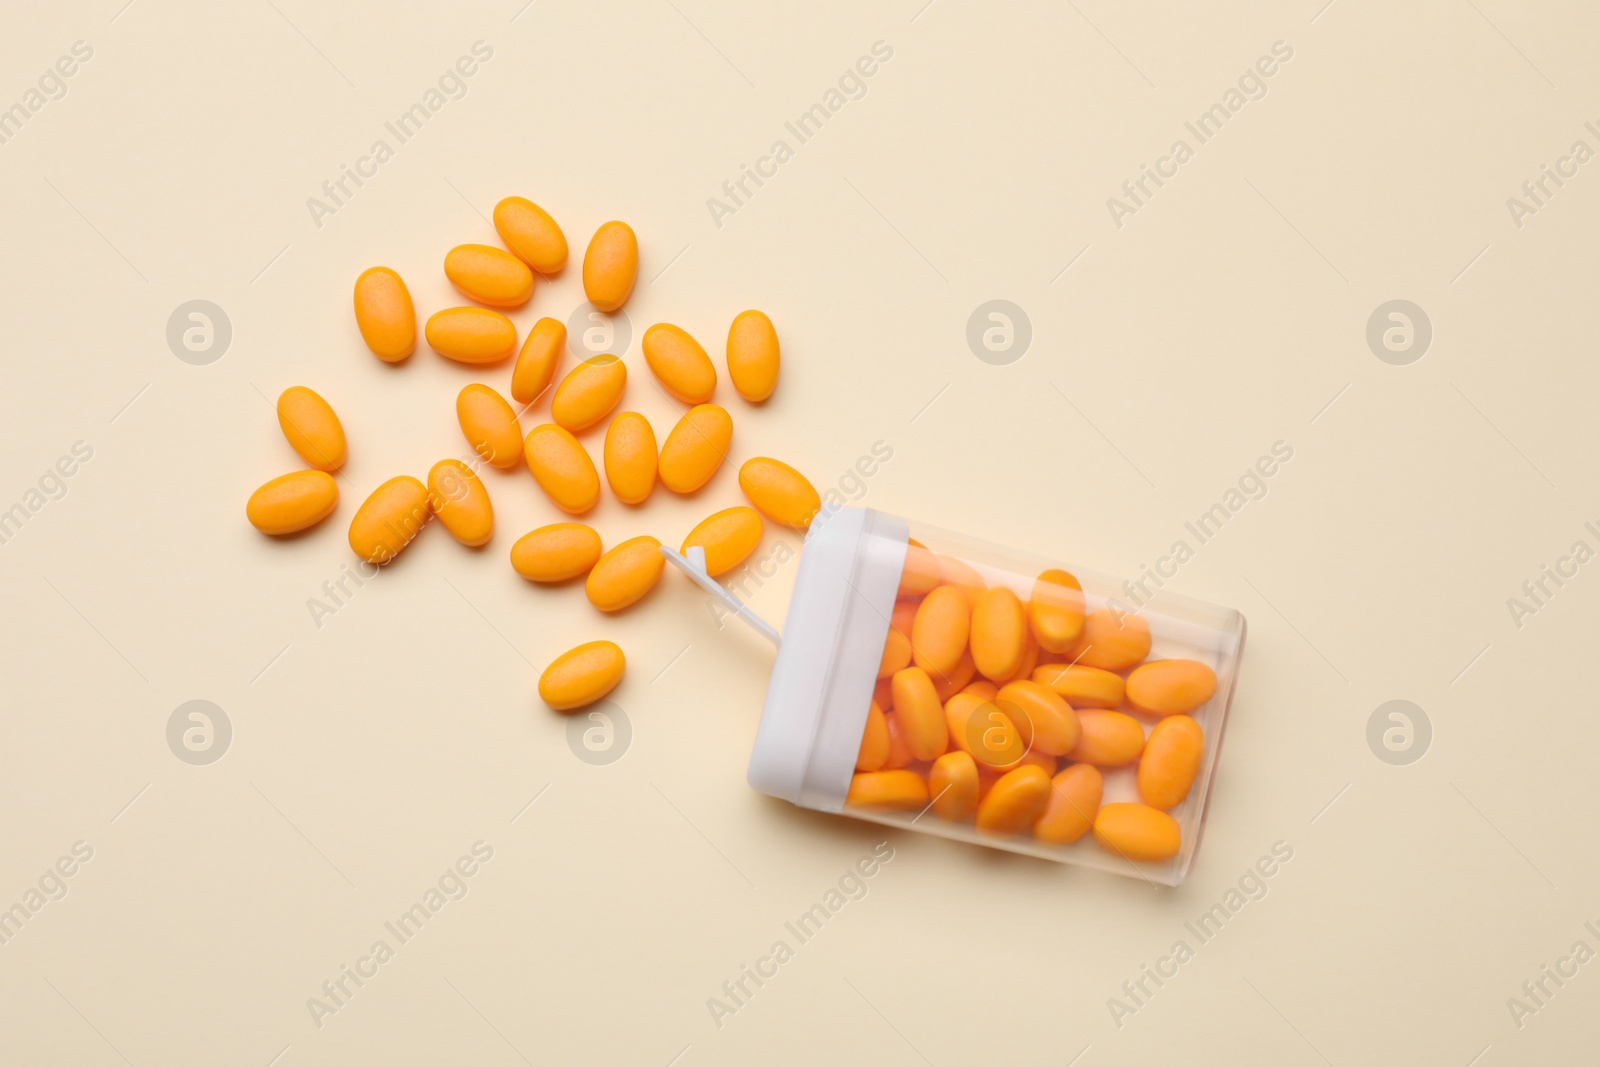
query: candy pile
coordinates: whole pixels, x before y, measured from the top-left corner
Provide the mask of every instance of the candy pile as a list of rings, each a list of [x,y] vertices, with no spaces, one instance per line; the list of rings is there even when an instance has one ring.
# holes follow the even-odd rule
[[[846,803],[850,807],[935,815],[995,838],[1027,834],[1047,845],[1070,845],[1092,830],[1099,845],[1132,861],[1163,862],[1177,856],[1183,842],[1179,822],[1168,813],[1186,802],[1205,753],[1205,736],[1195,717],[1217,691],[1216,673],[1205,663],[1189,658],[1149,659],[1153,636],[1145,618],[1108,609],[1086,612],[1081,584],[1070,572],[1052,567],[1031,578],[998,572],[992,584],[970,563],[911,542]],[[1107,775],[1131,775],[1141,802],[1101,804]],[[1155,720],[1147,737],[1142,720]]]
[[[640,341],[646,364],[665,392],[690,407],[659,445],[648,419],[634,411],[614,413],[626,392],[627,367],[617,355],[597,355],[578,364],[554,387],[547,421],[523,435],[519,420],[553,385],[567,340],[565,324],[547,316],[534,323],[518,351],[516,325],[499,310],[521,307],[533,297],[536,276],[554,276],[568,263],[565,233],[548,213],[527,199],[511,196],[497,203],[492,221],[504,246],[458,244],[444,258],[444,272],[454,287],[475,304],[439,310],[427,319],[424,332],[429,347],[448,360],[486,366],[515,357],[508,389],[520,412],[487,383],[469,383],[456,397],[456,412],[464,437],[483,463],[505,471],[524,464],[552,503],[571,516],[582,516],[598,504],[602,488],[595,464],[578,436],[608,421],[601,453],[606,482],[617,499],[632,506],[646,503],[658,482],[674,494],[692,494],[710,481],[726,459],[733,431],[732,417],[713,400],[719,375],[706,351],[690,333],[668,322],[652,325]],[[361,559],[378,566],[395,559],[434,517],[462,544],[480,547],[494,534],[494,512],[488,491],[471,465],[444,458],[429,471],[426,484],[407,474],[383,482],[358,508],[349,526],[349,545]],[[281,395],[276,408],[284,436],[310,468],[273,478],[250,495],[246,517],[264,534],[283,537],[316,526],[335,511],[339,494],[333,477],[348,455],[344,430],[331,405],[311,389],[295,385]],[[558,583],[584,578],[587,598],[601,612],[620,612],[653,590],[665,569],[658,539],[640,535],[605,549],[598,531],[579,521],[536,528],[516,541],[509,554],[514,571],[531,582]],[[753,507],[732,507],[709,516],[688,534],[681,549],[703,548],[707,573],[714,577],[739,566],[760,544],[766,519],[804,531],[821,507],[820,495],[799,472],[773,458],[757,457],[741,466],[738,483]],[[409,290],[397,272],[378,265],[359,275],[354,292],[355,319],[368,349],[385,362],[403,362],[416,348],[416,313]],[[566,712],[600,700],[621,681],[626,660],[619,646],[604,640],[583,644],[557,657],[540,676],[539,695],[553,709]],[[613,313],[627,303],[638,274],[637,236],[627,224],[613,220],[597,228],[584,255],[582,277],[586,298],[600,312]],[[726,367],[736,392],[751,405],[764,402],[776,388],[780,362],[778,335],[766,314],[748,309],[734,318],[727,336]]]

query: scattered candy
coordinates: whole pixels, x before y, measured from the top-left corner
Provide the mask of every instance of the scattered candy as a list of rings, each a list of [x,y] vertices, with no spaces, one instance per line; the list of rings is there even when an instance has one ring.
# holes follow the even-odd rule
[[[352,549],[362,560],[380,565],[390,562],[413,541],[432,516],[427,487],[415,478],[402,475],[383,483],[360,506],[350,525],[348,539]]]
[[[538,320],[528,333],[513,369],[511,388],[512,397],[519,404],[530,405],[549,387],[560,361],[561,354],[566,345],[567,332],[564,323],[546,316]]]
[[[598,473],[584,448],[568,430],[552,424],[543,424],[531,430],[524,441],[524,452],[528,467],[541,487],[555,504],[568,514],[581,515],[592,509],[599,500],[600,488]]]
[[[450,534],[465,546],[476,547],[486,543],[492,536],[494,525],[493,510],[487,490],[474,472],[459,460],[447,459],[439,462],[430,470],[428,482],[430,508]]]
[[[516,329],[514,324],[502,314],[487,308],[469,307],[456,307],[439,311],[429,318],[425,327],[425,335],[429,345],[441,356],[464,364],[488,364],[507,359],[516,348]]]
[[[695,492],[708,482],[726,458],[733,431],[732,421],[725,409],[713,404],[702,404],[690,409],[673,428],[662,447],[659,462],[660,483],[675,493],[684,494]]]
[[[590,527],[580,523],[558,523],[538,528],[519,539],[511,548],[511,563],[517,573],[530,581],[545,583],[563,582],[588,574],[603,553],[600,535]]]
[[[621,610],[637,602],[655,587],[664,571],[665,557],[660,553],[661,544],[655,537],[641,536],[622,542],[603,554],[590,571],[586,583],[586,593],[591,603],[600,610],[608,613]]]
[[[416,317],[413,303],[406,285],[397,273],[388,267],[372,267],[361,274],[356,283],[354,293],[354,308],[358,327],[365,343],[378,358],[391,363],[403,361],[414,351],[416,340]]]
[[[524,462],[523,449],[523,435],[515,412],[500,394],[486,385],[473,383],[464,387],[458,395],[456,405],[457,418],[467,442],[478,455],[492,466],[504,470],[514,468]]]
[[[333,472],[342,467],[347,457],[347,442],[341,423],[330,405],[319,394],[304,386],[292,386],[280,395],[276,408],[281,429],[292,448],[312,467],[322,471]]]
[[[263,484],[250,497],[246,508],[248,521],[261,532],[275,536],[292,534],[313,526],[329,516],[336,508],[339,494],[335,480],[322,470],[301,470],[282,475]]]
[[[741,397],[749,403],[760,403],[768,399],[775,390],[780,367],[780,349],[776,332],[769,317],[757,310],[747,310],[736,316],[729,329],[726,348],[726,361],[730,379]]]
[[[547,276],[557,273],[565,266],[568,256],[568,246],[563,231],[552,217],[536,204],[520,196],[511,196],[501,200],[494,209],[493,218],[495,229],[510,251],[536,271]]]
[[[557,657],[541,675],[538,688],[541,699],[555,711],[569,711],[591,704],[607,695],[621,681],[625,666],[625,658],[621,649],[611,641],[599,640],[577,646]]]
[[[605,419],[620,401],[626,384],[627,373],[625,364],[615,355],[599,355],[584,361],[568,373],[557,388],[551,402],[551,417],[560,426],[574,433],[588,429]]]
[[[639,505],[649,498],[657,482],[658,456],[655,435],[647,419],[636,412],[622,412],[615,417],[608,428],[603,449],[603,460],[607,481],[614,495],[624,504]]]
[[[715,578],[735,568],[751,555],[759,544],[765,529],[759,514],[751,508],[739,506],[719,511],[698,524],[684,540],[681,551],[686,554],[691,547],[700,546],[705,552],[706,573]]]
[[[534,274],[526,263],[504,250],[481,244],[463,244],[451,249],[444,259],[445,274],[455,288],[468,298],[491,307],[508,309],[519,307],[532,297],[534,286]]]
[[[650,327],[642,338],[641,347],[648,366],[662,386],[672,397],[685,404],[694,405],[706,403],[714,394],[717,381],[715,369],[703,347],[687,332],[673,324],[661,323]]]
[[[593,307],[608,314],[621,308],[631,294],[638,273],[639,253],[637,239],[632,229],[625,223],[617,221],[603,223],[593,236],[586,251],[582,271],[585,294]]]

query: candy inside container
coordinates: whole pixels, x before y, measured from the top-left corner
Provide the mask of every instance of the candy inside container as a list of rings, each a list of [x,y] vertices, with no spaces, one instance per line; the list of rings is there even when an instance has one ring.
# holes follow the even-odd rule
[[[1235,610],[1138,587],[1057,559],[1038,558],[874,510],[847,507],[818,514],[806,537],[782,634],[705,573],[703,555],[662,552],[779,648],[746,777],[754,789],[805,807],[1175,886],[1186,878],[1198,848],[1245,635],[1245,619]]]

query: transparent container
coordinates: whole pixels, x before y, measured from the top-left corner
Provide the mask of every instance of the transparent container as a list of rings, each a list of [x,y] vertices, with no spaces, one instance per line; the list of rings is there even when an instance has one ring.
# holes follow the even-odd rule
[[[748,772],[753,788],[801,806],[1061,862],[1080,864],[1176,886],[1186,878],[1198,848],[1241,654],[1246,622],[1239,612],[1123,581],[1075,566],[1070,560],[1032,556],[868,509],[842,508],[818,516],[806,538],[782,635],[754,620],[779,646]]]

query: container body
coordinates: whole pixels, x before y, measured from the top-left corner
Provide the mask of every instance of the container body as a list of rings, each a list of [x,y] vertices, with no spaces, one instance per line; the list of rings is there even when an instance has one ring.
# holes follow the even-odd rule
[[[799,805],[981,845],[1177,885],[1187,876],[1200,841],[1243,644],[1245,622],[1240,612],[1171,594],[1146,575],[1140,585],[1080,567],[1067,556],[1042,558],[869,509],[844,508],[819,516],[806,540],[749,772],[753,787]]]

